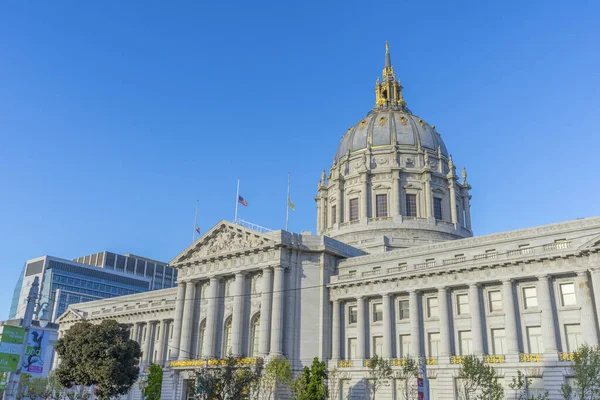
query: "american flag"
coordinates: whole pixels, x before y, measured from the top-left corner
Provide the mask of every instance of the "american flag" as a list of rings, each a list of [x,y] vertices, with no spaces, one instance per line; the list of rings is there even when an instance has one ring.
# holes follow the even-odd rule
[[[241,196],[238,195],[238,202],[242,204],[244,206],[248,206],[248,202]]]

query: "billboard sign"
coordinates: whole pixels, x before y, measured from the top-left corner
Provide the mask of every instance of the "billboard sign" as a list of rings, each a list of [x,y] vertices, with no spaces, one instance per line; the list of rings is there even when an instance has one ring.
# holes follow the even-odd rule
[[[0,328],[2,328],[0,340],[0,372],[15,372],[17,369],[19,359],[21,354],[25,332],[25,328],[14,326],[5,325]]]
[[[23,370],[29,374],[34,376],[43,374],[44,370],[44,358],[48,341],[48,334],[50,333],[43,330],[31,328],[29,331],[24,360],[23,363]]]

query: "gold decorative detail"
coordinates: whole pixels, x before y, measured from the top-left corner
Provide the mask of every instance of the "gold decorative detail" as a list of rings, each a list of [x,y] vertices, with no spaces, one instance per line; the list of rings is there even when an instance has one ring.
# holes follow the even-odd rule
[[[407,118],[403,116],[400,119],[402,125],[406,125],[407,121]]]
[[[224,359],[211,359],[207,360],[203,359],[198,359],[194,360],[186,360],[170,361],[168,366],[173,368],[182,367],[207,367],[221,365],[225,365],[228,361]],[[237,360],[236,365],[252,365],[263,362],[261,358],[248,358],[250,357]]]
[[[392,359],[391,362],[392,366],[402,366],[406,365],[407,361],[406,359]]]
[[[559,361],[574,361],[575,357],[580,353],[577,352],[560,352],[559,355]]]
[[[352,366],[352,361],[348,360],[343,360],[338,362],[338,367],[343,368],[353,367]]]
[[[541,354],[533,353],[521,353],[520,356],[520,362],[538,362],[542,361],[542,356]]]
[[[435,129],[435,125],[431,125],[431,127],[434,131]]]
[[[489,363],[504,363],[505,361],[505,359],[503,355],[485,355],[484,358],[484,362]]]
[[[419,121],[419,123],[421,126],[422,128],[424,126],[424,122],[421,118]]]
[[[367,121],[366,119],[361,121],[359,126],[360,126],[361,129],[365,127],[367,125]]]
[[[425,363],[428,365],[437,365],[437,358],[434,358],[430,357],[425,359]]]
[[[383,126],[387,120],[389,118],[381,116],[378,120],[378,124],[381,126]]]

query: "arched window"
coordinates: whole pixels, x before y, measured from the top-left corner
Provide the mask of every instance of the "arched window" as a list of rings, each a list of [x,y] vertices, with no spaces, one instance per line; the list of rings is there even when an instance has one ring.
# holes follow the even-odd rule
[[[232,354],[231,339],[232,321],[230,316],[225,322],[224,327],[223,333],[222,354],[222,358],[223,358],[227,357],[231,352]]]
[[[202,357],[204,344],[205,337],[206,323],[206,319],[204,319],[200,324],[198,336],[198,345],[197,354]]]
[[[257,314],[252,320],[251,327],[250,346],[249,357],[257,357],[258,355],[259,340],[260,324],[260,314]]]

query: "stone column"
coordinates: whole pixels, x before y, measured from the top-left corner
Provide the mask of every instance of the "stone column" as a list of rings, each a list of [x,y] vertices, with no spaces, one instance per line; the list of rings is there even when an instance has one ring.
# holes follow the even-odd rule
[[[393,357],[393,340],[392,317],[392,306],[391,308],[392,301],[392,297],[388,292],[382,295],[383,301],[383,349],[382,356],[389,359]]]
[[[130,329],[130,339],[136,341],[137,343],[138,339],[138,323],[133,323]]]
[[[176,301],[176,305],[174,321],[174,327],[172,343],[171,342],[170,349],[171,359],[173,360],[178,359],[179,355],[179,351],[181,338],[181,332],[183,316],[183,312],[185,301],[185,290],[186,286],[184,281],[178,282],[178,287]]]
[[[361,192],[360,215],[360,219],[364,219],[368,218],[368,176],[366,172],[361,175]]]
[[[450,308],[448,302],[447,287],[440,287],[438,290],[439,318],[440,326],[440,357],[443,363],[448,363],[451,352],[451,343],[452,335],[451,337],[449,314]]]
[[[432,202],[431,180],[430,174],[431,173],[427,172],[424,175],[424,190],[426,210],[425,217],[429,218],[433,217],[432,209],[432,205],[433,201]]]
[[[207,298],[208,302],[207,307],[207,315],[205,335],[202,354],[208,358],[214,358],[215,356],[216,329],[217,317],[217,301],[219,282],[219,277],[211,277],[207,293]]]
[[[512,280],[507,279],[502,281],[503,291],[503,303],[505,314],[505,331],[507,347],[507,351],[509,356],[518,358],[519,348],[518,331],[517,331],[515,307],[514,302]]]
[[[538,297],[539,298],[538,302],[541,313],[542,328],[544,349],[544,353],[553,353],[557,357],[558,348],[557,344],[555,320],[554,315],[554,309],[552,306],[552,298],[550,294],[550,288],[551,280],[548,275],[540,275],[538,278],[538,288],[539,292]]]
[[[457,212],[456,199],[455,180],[453,176],[452,176],[448,178],[449,182],[450,209],[451,213],[451,222],[455,225],[455,229],[458,223]]]
[[[357,299],[357,343],[356,358],[361,360],[365,358],[366,339],[365,334],[365,299],[360,295]]]
[[[284,295],[283,291],[285,287],[285,269],[279,265],[274,267],[273,297],[272,308],[271,332],[270,355],[283,355],[283,328],[284,318],[283,313],[284,299]]]
[[[342,180],[338,178],[337,187],[337,191],[336,212],[336,222],[338,225],[342,223],[342,212],[344,201],[343,203],[342,184]]]
[[[340,359],[341,330],[340,327],[340,300],[336,298],[333,302],[332,332],[332,360],[337,361]]]
[[[322,233],[324,229],[321,225],[322,217],[321,218],[322,210],[322,200],[320,196],[319,196],[315,198],[317,205],[317,215],[316,226],[317,234],[321,234]]]
[[[470,205],[470,197],[467,190],[467,192],[463,197],[463,205],[465,213],[466,227],[469,230],[471,230],[471,226]]]
[[[469,284],[469,302],[471,318],[473,354],[476,355],[481,355],[484,353],[483,344],[483,337],[482,326],[481,311],[479,297],[479,284]]]
[[[600,269],[596,268],[590,269],[591,282],[592,286],[593,298],[595,306],[596,313],[593,319],[593,326],[596,328],[600,327],[600,321],[598,321],[598,313],[600,313]],[[589,288],[588,289],[588,293],[590,293]]]
[[[234,356],[242,356],[242,330],[244,311],[243,307],[244,305],[244,294],[245,274],[240,272],[235,274],[233,307],[232,322],[232,351]]]
[[[144,345],[142,357],[142,367],[148,366],[151,360],[152,345],[153,339],[153,329],[155,325],[155,321],[151,321],[146,324],[146,335],[144,339]]]
[[[418,293],[414,290],[409,290],[409,314],[411,334],[411,348],[414,350],[411,350],[412,356],[421,356],[421,348],[420,327],[421,321],[419,317],[419,297]]]
[[[262,286],[260,316],[260,332],[258,353],[263,358],[267,356],[269,352],[270,332],[271,332],[270,328],[272,304],[272,279],[273,273],[270,268],[264,268],[262,274]]]
[[[581,307],[582,332],[584,342],[591,346],[595,346],[598,345],[598,335],[595,315],[592,301],[592,297],[589,288],[589,283],[587,271],[578,272],[575,284],[576,288],[576,296]]]
[[[193,318],[194,305],[195,301],[194,297],[195,291],[195,282],[189,279],[186,283],[184,307],[182,320],[181,337],[179,356],[178,359],[181,360],[190,359],[191,353],[190,349],[191,345]]]
[[[400,215],[400,209],[399,176],[399,170],[392,170],[393,177],[392,186],[392,199],[391,203],[392,207],[390,216],[393,217]]]
[[[166,332],[167,324],[165,319],[161,320],[159,325],[158,330],[156,337],[156,341],[155,345],[157,350],[157,356],[155,362],[157,364],[163,366],[165,365],[165,361],[164,352],[165,345],[168,341],[168,335]]]

